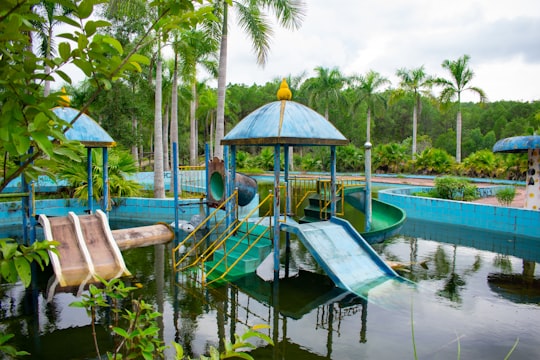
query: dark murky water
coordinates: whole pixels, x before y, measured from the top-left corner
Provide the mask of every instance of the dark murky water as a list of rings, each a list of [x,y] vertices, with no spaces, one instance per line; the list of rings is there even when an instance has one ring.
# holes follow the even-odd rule
[[[461,359],[503,359],[518,339],[518,344],[510,359],[540,359],[540,250],[539,239],[516,238],[509,235],[476,231],[439,224],[416,222],[409,220],[399,236],[374,247],[384,258],[404,264],[401,275],[418,283],[414,289],[406,288],[376,289],[364,299],[348,294],[337,288],[324,276],[309,253],[294,239],[292,265],[302,270],[297,277],[281,281],[278,287],[264,282],[254,275],[217,288],[203,288],[186,276],[173,274],[170,268],[170,246],[158,246],[124,251],[126,265],[135,276],[127,282],[145,285],[137,293],[163,313],[162,336],[166,343],[180,342],[192,357],[204,353],[210,345],[219,346],[219,340],[244,331],[246,325],[267,324],[271,326],[267,333],[276,343],[274,347],[262,345],[251,353],[257,359],[414,359],[414,345],[419,359],[457,359],[459,350]],[[90,321],[84,310],[67,306],[78,298],[70,293],[58,293],[47,303],[45,289],[52,270],[42,275],[33,289],[25,290],[20,285],[0,287],[0,332],[17,334],[13,345],[34,354],[26,359],[80,359],[94,357]],[[112,344],[110,338],[102,325],[99,335],[103,350]],[[384,292],[392,292],[391,301],[377,301]],[[100,312],[100,322],[107,323],[109,314]]]

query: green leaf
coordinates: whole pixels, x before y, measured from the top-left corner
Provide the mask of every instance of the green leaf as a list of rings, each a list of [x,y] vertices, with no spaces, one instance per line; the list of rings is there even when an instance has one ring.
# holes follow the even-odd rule
[[[112,330],[113,332],[122,337],[126,339],[130,338],[130,334],[125,330],[121,328],[117,327],[113,327]]]
[[[71,47],[69,43],[67,42],[61,42],[58,46],[58,52],[62,59],[62,60],[66,61],[70,58],[71,54]]]
[[[34,140],[37,144],[39,148],[43,151],[49,156],[53,156],[53,146],[48,136],[40,132],[32,132],[32,136]]]
[[[78,13],[80,18],[83,19],[89,18],[93,11],[93,1],[91,0],[83,0],[80,4],[78,8]]]
[[[182,346],[179,344],[175,342],[172,343],[175,350],[176,356],[175,354],[175,359],[183,359],[184,355],[184,351]]]
[[[62,78],[66,83],[71,84],[72,84],[72,80],[71,77],[64,72],[60,70],[56,70],[56,74]]]
[[[19,277],[23,283],[26,288],[30,285],[32,279],[30,263],[23,257],[15,257],[14,260],[15,265]]]
[[[110,45],[116,49],[118,53],[118,54],[122,55],[123,53],[123,49],[121,43],[117,40],[111,37],[104,37],[102,41]]]
[[[73,62],[76,66],[84,72],[86,76],[90,77],[92,74],[93,69],[91,63],[88,62],[81,59],[74,59]]]
[[[1,277],[7,281],[9,283],[13,283],[17,282],[18,279],[17,274],[14,263],[15,262],[11,261],[0,260],[0,273]]]

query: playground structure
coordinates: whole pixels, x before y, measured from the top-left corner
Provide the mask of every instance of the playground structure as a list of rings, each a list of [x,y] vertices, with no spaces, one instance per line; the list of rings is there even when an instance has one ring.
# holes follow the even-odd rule
[[[280,234],[285,233],[285,253],[290,253],[290,234],[294,232],[337,285],[362,297],[366,292],[365,286],[375,287],[388,281],[400,281],[400,277],[382,260],[356,230],[345,220],[337,218],[338,195],[345,196],[345,189],[338,189],[336,179],[336,146],[348,144],[348,140],[330,123],[318,113],[301,104],[289,101],[289,96],[255,110],[233,128],[221,142],[225,146],[223,168],[215,169],[207,174],[209,193],[218,194],[217,210],[210,214],[207,220],[215,216],[216,211],[222,209],[225,213],[222,228],[220,223],[199,239],[194,236],[188,236],[173,249],[174,269],[180,271],[199,265],[203,270],[202,281],[210,283],[256,271],[260,275],[267,279],[272,278],[258,269],[261,263],[267,268],[272,263],[273,280],[277,283],[281,273],[280,254]],[[316,211],[329,219],[312,217],[308,223],[298,224],[288,216],[292,207],[289,171],[289,149],[293,146],[330,146],[330,179],[324,191],[317,191],[318,202],[325,204]],[[241,220],[236,216],[238,205],[238,190],[233,187],[236,182],[236,146],[274,146],[274,190],[265,198],[261,199],[257,208]],[[366,233],[371,229],[371,198],[369,181],[367,181],[363,200],[366,216]],[[265,204],[269,207],[265,214],[252,218],[253,212]],[[281,184],[281,147],[284,154],[284,185]],[[404,213],[397,211],[396,230],[404,220]],[[285,215],[281,213],[281,191],[283,187],[285,196]],[[285,263],[285,277],[289,271]],[[356,197],[355,203],[359,204],[361,199]],[[380,232],[378,240],[385,238]],[[215,191],[216,187],[224,191]],[[194,228],[193,233],[200,229]]]

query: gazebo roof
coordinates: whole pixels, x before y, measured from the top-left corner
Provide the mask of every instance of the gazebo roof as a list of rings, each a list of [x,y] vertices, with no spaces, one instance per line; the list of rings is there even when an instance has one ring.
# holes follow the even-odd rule
[[[83,113],[66,133],[66,137],[71,140],[77,140],[87,147],[112,147],[116,145],[116,143],[112,138],[97,122],[87,115]],[[79,114],[79,110],[69,107],[60,107],[62,106],[51,109],[60,119],[70,122]]]
[[[326,145],[347,145],[349,141],[335,126],[318,113],[304,105],[293,101],[285,100],[279,100],[265,105],[252,112],[237,124],[224,138],[221,142],[222,145],[305,145],[309,146]]]
[[[540,149],[540,136],[536,135],[531,136],[519,136],[506,138],[498,141],[493,147],[493,152],[497,152],[516,153],[526,152],[530,149]]]

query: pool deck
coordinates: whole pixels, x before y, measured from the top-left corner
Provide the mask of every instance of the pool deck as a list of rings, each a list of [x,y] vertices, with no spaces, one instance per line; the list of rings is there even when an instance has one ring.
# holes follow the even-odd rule
[[[434,186],[434,182],[433,179],[408,177],[407,178],[397,177],[378,177],[376,176],[371,178],[373,182],[381,183],[398,184],[416,186]],[[525,187],[521,186],[516,186],[516,195],[514,199],[510,205],[512,207],[522,208],[525,203]],[[477,203],[486,204],[494,206],[505,206],[500,204],[495,196],[488,196],[490,197],[481,198],[472,202]],[[484,182],[479,182],[475,183],[478,187],[485,187],[494,186],[494,183]]]

